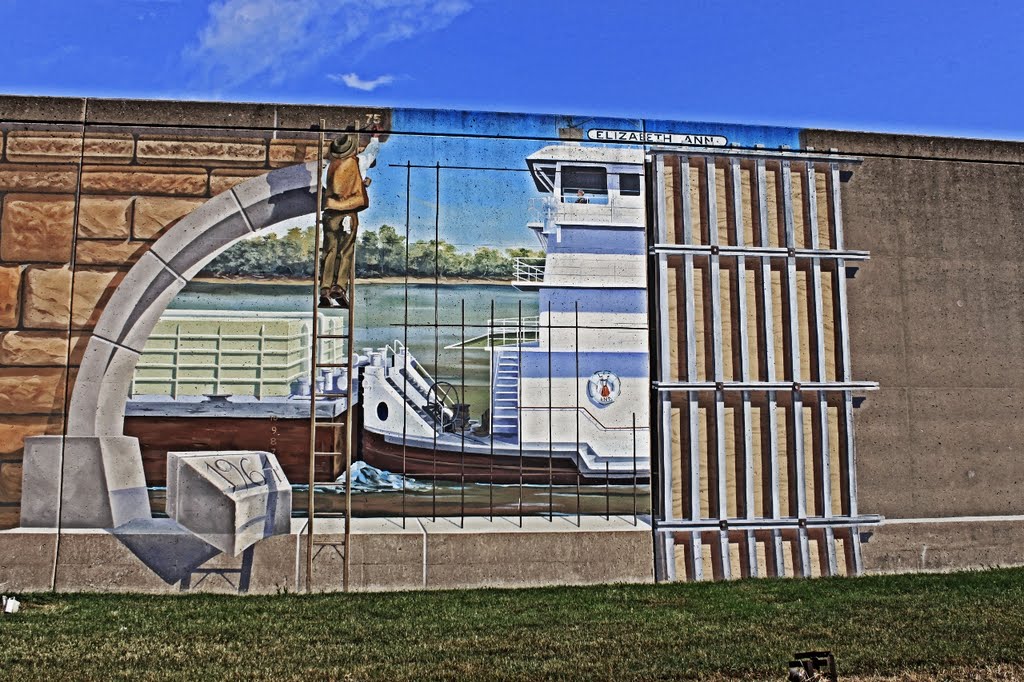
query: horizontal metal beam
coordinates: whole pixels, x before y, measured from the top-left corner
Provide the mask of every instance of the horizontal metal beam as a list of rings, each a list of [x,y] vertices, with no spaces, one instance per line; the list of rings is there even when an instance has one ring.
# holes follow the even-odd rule
[[[731,391],[784,391],[788,390],[807,391],[861,391],[876,390],[880,387],[878,382],[868,381],[853,381],[833,382],[807,381],[803,382],[781,381],[732,381],[716,382],[710,381],[688,382],[665,382],[657,381],[652,383],[655,389],[660,392],[714,391],[718,390]]]
[[[835,516],[829,517],[786,518],[772,519],[768,518],[758,519],[746,519],[742,518],[732,519],[668,520],[654,520],[654,530],[662,532],[671,531],[710,531],[733,530],[779,530],[805,528],[826,528],[879,525],[885,520],[882,515],[862,515],[854,517]]]
[[[652,254],[670,255],[674,254],[685,255],[701,255],[746,256],[776,258],[783,258],[790,257],[812,259],[840,259],[860,261],[868,260],[870,255],[869,251],[817,249],[771,247],[681,244],[655,243],[648,252]]]
[[[685,157],[702,156],[747,158],[754,159],[786,159],[817,163],[835,163],[858,164],[863,161],[863,157],[851,155],[810,150],[805,151],[786,149],[766,149],[762,148],[750,149],[723,147],[690,146],[659,147],[655,146],[648,149],[647,153],[651,155],[668,155]]]

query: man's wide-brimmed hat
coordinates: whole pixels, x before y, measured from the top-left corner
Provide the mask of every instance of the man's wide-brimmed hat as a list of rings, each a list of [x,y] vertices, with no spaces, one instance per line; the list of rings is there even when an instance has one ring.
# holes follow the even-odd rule
[[[330,154],[345,157],[352,155],[356,150],[356,141],[354,136],[345,134],[336,138],[331,142],[330,149]]]

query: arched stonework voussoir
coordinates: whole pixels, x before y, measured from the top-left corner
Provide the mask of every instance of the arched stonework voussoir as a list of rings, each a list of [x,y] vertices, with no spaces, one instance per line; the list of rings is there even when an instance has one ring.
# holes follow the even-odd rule
[[[125,408],[135,369],[147,339],[172,299],[206,264],[239,239],[279,222],[315,212],[318,170],[315,162],[279,169],[243,183],[210,199],[164,233],[129,271],[106,304],[84,354],[70,400],[67,436],[42,436],[26,438],[23,470],[22,527],[112,528],[151,515],[138,439],[123,436]]]
[[[99,319],[83,357],[81,368],[70,400],[68,436],[123,436],[124,411],[136,364],[150,334],[174,296],[209,262],[239,239],[285,220],[314,213],[316,197],[316,162],[283,168],[244,182],[214,197],[187,215],[160,237],[132,268],[112,295]]]

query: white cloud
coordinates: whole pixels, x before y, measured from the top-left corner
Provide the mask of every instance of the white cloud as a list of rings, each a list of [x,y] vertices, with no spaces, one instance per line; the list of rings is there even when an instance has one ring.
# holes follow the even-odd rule
[[[185,57],[198,67],[210,84],[222,89],[235,86],[260,78],[275,84],[285,81],[288,76],[328,58],[340,65],[349,66],[370,51],[391,43],[443,28],[471,7],[469,0],[218,0],[209,6],[209,21],[199,32],[195,44],[185,49]],[[364,81],[355,77],[357,83],[382,85],[386,82]]]
[[[345,85],[351,88],[369,92],[383,85],[387,85],[392,83],[396,80],[394,76],[386,74],[370,80],[365,80],[361,78],[353,72],[342,74],[334,74],[328,75],[329,79],[337,82],[341,82]]]

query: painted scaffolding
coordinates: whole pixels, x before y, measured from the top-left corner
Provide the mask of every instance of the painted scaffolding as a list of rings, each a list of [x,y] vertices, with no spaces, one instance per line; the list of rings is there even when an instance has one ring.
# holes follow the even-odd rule
[[[652,231],[649,251],[652,310],[657,319],[652,387],[658,469],[658,510],[654,518],[659,579],[749,576],[818,576],[861,572],[859,527],[880,521],[858,511],[853,420],[855,392],[877,388],[873,382],[855,381],[851,372],[846,284],[848,263],[869,258],[867,252],[848,250],[843,239],[840,167],[859,163],[858,158],[831,153],[696,148],[652,151]]]

